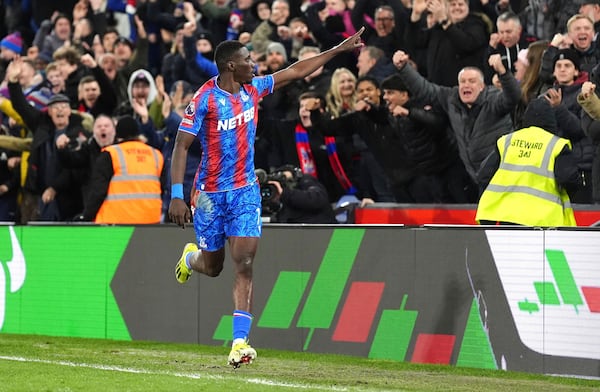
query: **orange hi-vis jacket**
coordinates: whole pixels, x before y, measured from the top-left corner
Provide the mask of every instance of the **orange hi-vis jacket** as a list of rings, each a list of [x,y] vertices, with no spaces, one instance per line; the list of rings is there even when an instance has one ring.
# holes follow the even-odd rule
[[[164,161],[162,154],[157,150],[139,141],[128,141],[108,146],[102,150],[110,153],[114,174],[110,181],[106,197],[95,218],[95,223],[122,224],[153,224],[160,223],[162,201],[160,179]]]

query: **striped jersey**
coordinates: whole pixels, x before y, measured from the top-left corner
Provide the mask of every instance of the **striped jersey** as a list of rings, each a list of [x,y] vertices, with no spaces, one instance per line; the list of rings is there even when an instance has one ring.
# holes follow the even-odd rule
[[[259,100],[273,91],[274,82],[272,75],[253,77],[251,84],[243,84],[238,93],[232,94],[221,89],[217,84],[217,77],[213,77],[198,89],[187,107],[179,127],[179,131],[195,135],[201,142],[203,153],[196,177],[196,189],[208,192],[214,192],[225,191],[240,188],[256,182],[256,176],[254,172],[254,145],[258,116],[258,104]]]

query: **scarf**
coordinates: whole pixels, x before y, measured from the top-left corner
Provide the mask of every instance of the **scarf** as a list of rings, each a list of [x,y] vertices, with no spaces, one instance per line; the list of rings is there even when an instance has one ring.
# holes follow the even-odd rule
[[[295,130],[296,146],[301,169],[304,174],[309,174],[316,178],[317,174],[316,167],[309,141],[308,133],[301,123],[297,123]],[[329,161],[333,172],[340,184],[348,194],[356,194],[356,189],[348,178],[338,156],[335,137],[329,136],[324,137]]]

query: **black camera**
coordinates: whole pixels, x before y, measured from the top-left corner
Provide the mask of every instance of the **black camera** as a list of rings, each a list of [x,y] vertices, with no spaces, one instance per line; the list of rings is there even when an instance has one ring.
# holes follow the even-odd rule
[[[279,168],[268,174],[262,169],[256,169],[255,172],[258,178],[260,186],[262,211],[264,215],[269,215],[277,213],[281,208],[281,204],[278,199],[278,190],[275,185],[269,183],[269,181],[275,181],[279,183],[284,190],[287,187],[291,188],[295,187],[297,180],[302,173],[300,169],[296,168],[291,165],[286,165],[286,166]],[[285,171],[289,171],[293,174],[291,178],[285,175]]]

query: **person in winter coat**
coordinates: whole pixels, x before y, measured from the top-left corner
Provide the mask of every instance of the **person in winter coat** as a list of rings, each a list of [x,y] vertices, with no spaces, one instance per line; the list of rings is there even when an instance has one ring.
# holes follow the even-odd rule
[[[486,25],[480,16],[470,13],[468,0],[451,0],[446,4],[446,0],[414,0],[409,26],[406,30],[406,40],[412,40],[415,49],[426,48],[426,73],[429,81],[444,86],[456,86],[455,75],[462,69],[468,66],[480,67],[489,40]],[[427,15],[427,10],[435,22],[431,28],[427,26]]]
[[[502,86],[501,90],[493,86],[485,86],[483,73],[479,68],[471,67],[463,68],[458,74],[458,86],[452,87],[441,86],[428,81],[410,66],[406,66],[409,59],[408,54],[398,50],[393,57],[393,62],[399,70],[398,74],[414,99],[420,99],[439,107],[448,117],[450,128],[454,135],[460,157],[467,171],[473,180],[477,181],[476,174],[482,162],[493,149],[497,139],[513,129],[511,115],[520,99],[521,93],[518,83],[511,72],[506,71],[499,54],[490,56],[489,62],[499,76]]]

